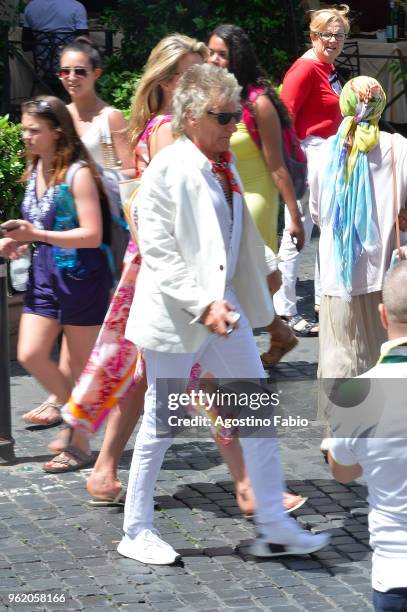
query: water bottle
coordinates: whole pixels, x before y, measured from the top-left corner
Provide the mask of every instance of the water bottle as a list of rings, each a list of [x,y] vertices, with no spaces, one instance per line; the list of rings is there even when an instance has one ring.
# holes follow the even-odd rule
[[[17,259],[9,261],[10,277],[11,284],[13,289],[18,292],[22,292],[26,291],[28,281],[29,273],[29,269],[31,265],[31,252],[29,251]]]
[[[72,195],[67,185],[63,184],[56,187],[55,200],[55,219],[53,227],[53,231],[65,231],[78,227],[78,222],[74,203]],[[71,271],[76,269],[79,263],[77,249],[73,248],[65,248],[58,246],[53,246],[53,256],[55,264],[58,268]]]

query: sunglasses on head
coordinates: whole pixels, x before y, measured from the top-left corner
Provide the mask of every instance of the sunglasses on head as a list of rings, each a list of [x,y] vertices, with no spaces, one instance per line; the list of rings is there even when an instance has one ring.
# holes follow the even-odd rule
[[[45,100],[41,99],[34,99],[26,102],[23,105],[24,108],[31,106],[35,107],[37,111],[49,112],[54,114],[54,112],[51,107],[49,103]]]
[[[207,114],[212,116],[216,118],[218,124],[223,126],[229,124],[232,119],[238,124],[241,120],[242,116],[242,112],[241,110],[234,112],[219,112],[219,113],[209,110],[211,111],[207,111]]]
[[[73,72],[76,77],[83,78],[87,76],[89,72],[86,68],[82,67],[61,67],[58,72],[57,74],[61,79],[66,78],[70,76],[71,72]]]

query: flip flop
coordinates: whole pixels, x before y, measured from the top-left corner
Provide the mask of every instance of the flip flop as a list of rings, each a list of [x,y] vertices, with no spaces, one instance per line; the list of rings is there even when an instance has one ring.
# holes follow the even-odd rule
[[[283,504],[284,512],[288,514],[300,508],[307,502],[308,498],[300,495],[289,494],[284,496]],[[247,521],[252,522],[254,518],[254,513],[247,513],[242,515]],[[290,497],[290,502],[284,501],[288,498],[286,497]]]
[[[41,405],[34,409],[26,413],[21,417],[24,422],[31,425],[48,426],[56,425],[60,424],[62,420],[60,412],[62,405],[56,402],[45,400]],[[42,414],[50,409],[55,411],[55,416],[48,420],[43,420],[37,418]]]
[[[125,503],[126,495],[126,488],[122,486],[119,492],[114,498],[113,496],[101,497],[94,496],[86,502],[88,506],[95,507],[123,507]]]
[[[42,466],[42,469],[46,472],[55,474],[76,471],[93,465],[94,461],[92,454],[88,455],[80,449],[73,446],[68,446],[64,451]]]

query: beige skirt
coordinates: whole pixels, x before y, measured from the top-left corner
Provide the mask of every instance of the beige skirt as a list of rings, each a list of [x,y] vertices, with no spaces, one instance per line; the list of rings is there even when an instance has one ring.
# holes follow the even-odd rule
[[[375,365],[380,355],[381,344],[386,340],[386,334],[380,320],[378,306],[381,301],[381,292],[374,292],[357,296],[353,296],[349,302],[339,297],[327,296],[323,295],[321,300],[320,315],[319,355],[318,378],[348,378],[360,375]]]
[[[327,398],[329,394],[329,387],[334,382],[326,379],[349,378],[357,376],[365,372],[375,365],[380,355],[381,344],[386,340],[386,334],[380,320],[378,306],[381,301],[381,292],[375,292],[352,297],[350,302],[338,297],[322,295],[319,315],[320,327],[319,339],[318,388],[318,407],[317,418],[325,423],[325,437],[329,437],[330,404]]]

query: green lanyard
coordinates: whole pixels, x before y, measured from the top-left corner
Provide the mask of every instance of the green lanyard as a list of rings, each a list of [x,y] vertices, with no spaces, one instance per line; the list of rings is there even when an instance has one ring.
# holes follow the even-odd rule
[[[406,340],[407,339],[403,338],[398,345],[396,341],[389,349],[387,353],[381,355],[378,361],[378,364],[399,363],[407,362],[407,345]],[[403,350],[399,351],[400,347]]]
[[[391,355],[387,355],[380,359],[380,363],[386,364],[389,363],[400,363],[407,362],[407,355],[393,355],[389,354]]]

